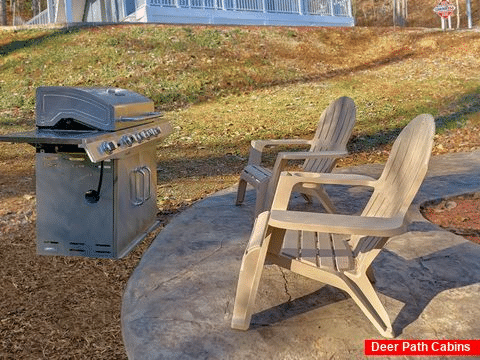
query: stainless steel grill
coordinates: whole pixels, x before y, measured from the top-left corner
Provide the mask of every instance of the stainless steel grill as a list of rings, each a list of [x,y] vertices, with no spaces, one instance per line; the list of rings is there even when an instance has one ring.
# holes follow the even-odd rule
[[[37,254],[115,258],[122,258],[156,226],[156,144],[172,132],[170,124],[154,111],[154,105],[151,100],[139,94],[124,89],[106,88],[39,87],[36,94],[36,130],[0,136],[0,141],[28,143],[36,147],[37,243]]]

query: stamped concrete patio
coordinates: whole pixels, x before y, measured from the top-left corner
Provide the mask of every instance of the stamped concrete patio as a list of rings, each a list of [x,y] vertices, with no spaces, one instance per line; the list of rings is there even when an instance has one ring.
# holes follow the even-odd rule
[[[237,208],[234,204],[236,188],[230,188],[198,202],[175,218],[161,232],[146,252],[130,279],[125,290],[122,307],[122,327],[125,347],[130,360],[170,359],[363,359],[364,339],[382,338],[353,301],[342,291],[299,276],[274,266],[267,266],[262,277],[256,303],[256,311],[249,331],[231,330],[230,323],[240,263],[253,224],[254,192],[248,191],[246,204]],[[432,157],[427,176],[409,212],[409,232],[393,238],[374,262],[378,290],[392,321],[398,339],[479,339],[480,333],[480,246],[429,223],[419,213],[418,206],[426,201],[480,190],[480,151]],[[328,191],[342,212],[355,212],[366,202],[369,192],[364,188],[329,187]],[[376,176],[381,173],[382,165],[365,165],[339,170],[345,173],[361,173]],[[295,207],[307,206],[299,199],[294,201]]]

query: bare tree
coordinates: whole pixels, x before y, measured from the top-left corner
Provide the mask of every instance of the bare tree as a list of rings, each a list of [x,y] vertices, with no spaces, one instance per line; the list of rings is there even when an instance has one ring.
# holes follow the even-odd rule
[[[468,28],[472,28],[472,24],[471,7],[471,0],[466,0],[466,8],[468,23]]]
[[[32,10],[33,16],[34,16],[38,15],[41,11],[41,4],[40,0],[32,0]]]
[[[456,5],[457,21],[456,28],[459,29],[460,27],[460,11],[459,0],[456,0]]]
[[[406,24],[407,19],[408,15],[407,4],[407,0],[392,0],[393,14],[393,23],[394,25],[405,26]]]
[[[7,7],[6,0],[0,0],[0,25],[6,26],[7,24]]]

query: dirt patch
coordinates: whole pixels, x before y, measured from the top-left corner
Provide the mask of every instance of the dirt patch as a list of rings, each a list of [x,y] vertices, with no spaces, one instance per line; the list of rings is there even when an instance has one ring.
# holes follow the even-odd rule
[[[421,211],[425,218],[447,230],[452,232],[480,245],[480,192],[477,193],[459,196],[452,198],[428,202],[422,206]]]

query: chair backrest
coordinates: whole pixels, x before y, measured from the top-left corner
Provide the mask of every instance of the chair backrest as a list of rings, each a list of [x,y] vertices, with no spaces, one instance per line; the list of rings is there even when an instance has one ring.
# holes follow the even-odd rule
[[[430,114],[417,115],[401,132],[394,143],[389,157],[386,163],[378,184],[363,211],[361,216],[395,217],[399,216],[403,219],[417,192],[421,185],[426,174],[433,145],[435,130],[434,118]],[[387,239],[372,237],[352,236],[350,243],[356,255],[356,266],[366,269],[371,263],[385,244]]]
[[[379,184],[373,193],[362,214],[364,216],[395,217],[393,216],[404,216],[413,200],[426,174],[433,145],[435,130],[434,118],[428,114],[424,114],[418,116],[409,123],[401,132],[394,143],[389,157],[386,163],[382,174],[379,179]]]
[[[346,97],[340,97],[328,106],[321,115],[310,151],[346,150],[346,145],[351,135],[356,119],[356,110],[354,101],[350,98]],[[335,165],[337,159],[333,158],[324,158],[316,160],[306,160],[303,165],[303,170],[310,172],[330,172]]]

